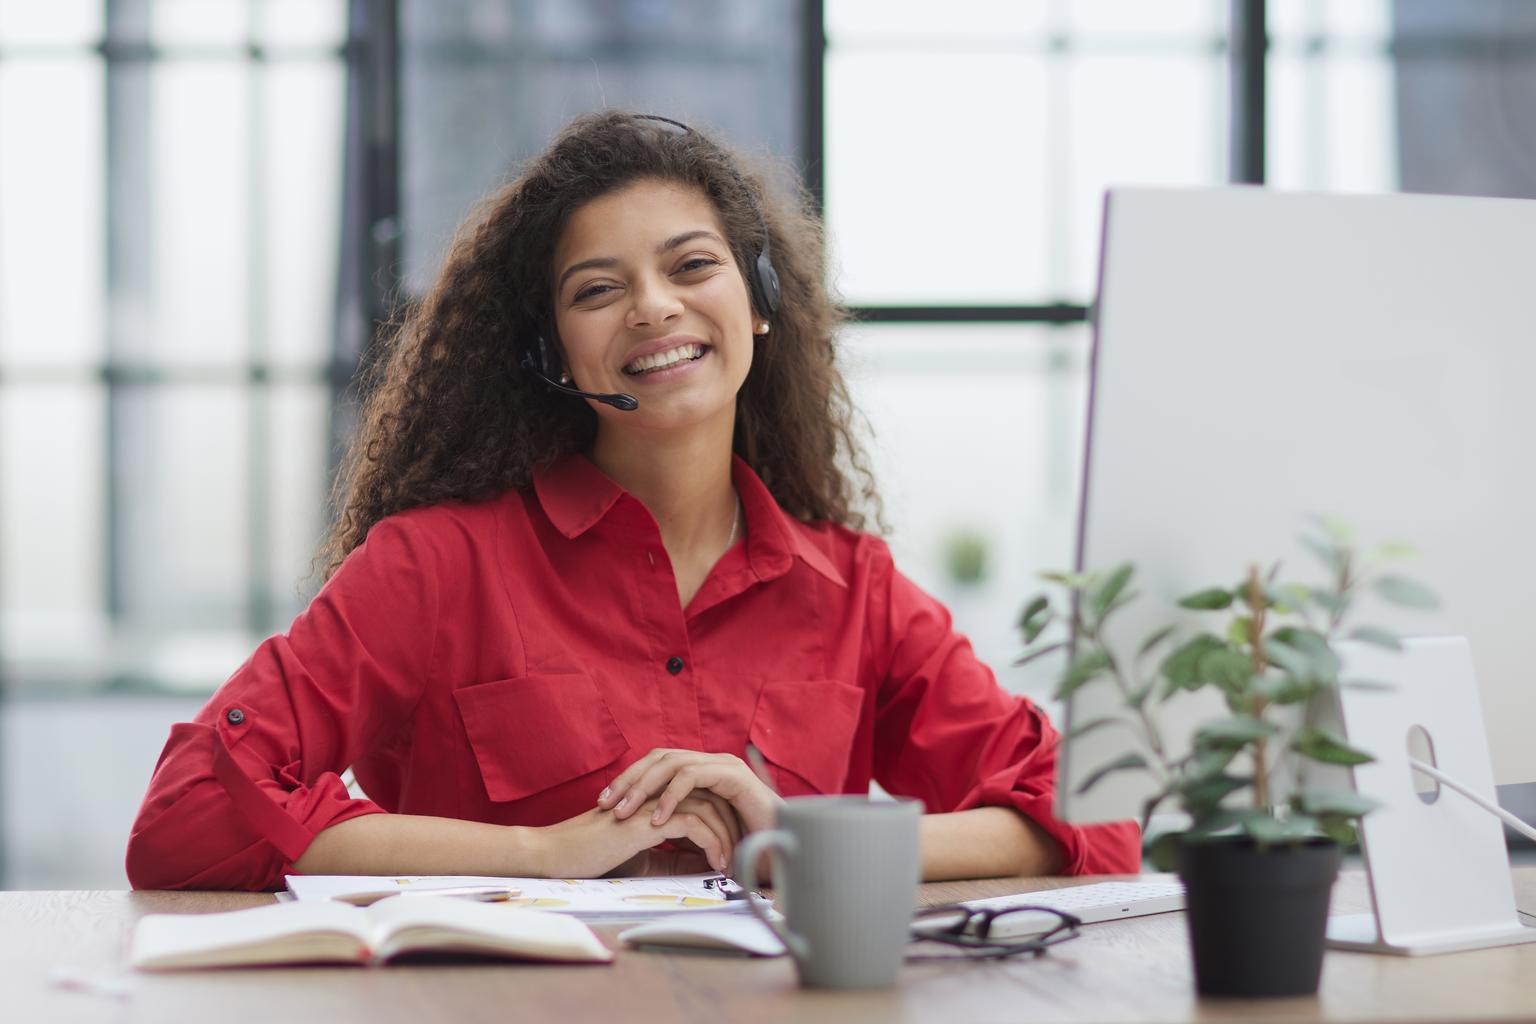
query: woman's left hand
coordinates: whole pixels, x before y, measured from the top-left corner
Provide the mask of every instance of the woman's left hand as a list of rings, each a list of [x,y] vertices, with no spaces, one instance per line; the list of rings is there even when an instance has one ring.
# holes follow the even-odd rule
[[[742,759],[729,754],[709,753],[680,749],[656,748],[623,771],[599,796],[599,809],[612,809],[619,819],[626,818],[653,798],[658,798],[651,820],[654,825],[664,824],[680,801],[696,790],[709,791],[728,801],[749,833],[774,826],[779,798]]]

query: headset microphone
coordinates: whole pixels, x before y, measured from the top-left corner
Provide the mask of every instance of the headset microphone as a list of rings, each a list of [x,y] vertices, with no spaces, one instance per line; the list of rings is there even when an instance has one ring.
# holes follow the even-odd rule
[[[639,402],[634,396],[624,393],[594,393],[585,391],[563,384],[548,375],[538,363],[532,352],[528,351],[523,354],[522,366],[554,390],[569,395],[591,399],[624,411],[633,411],[638,408]],[[546,350],[546,345],[541,337],[538,343],[542,355]]]

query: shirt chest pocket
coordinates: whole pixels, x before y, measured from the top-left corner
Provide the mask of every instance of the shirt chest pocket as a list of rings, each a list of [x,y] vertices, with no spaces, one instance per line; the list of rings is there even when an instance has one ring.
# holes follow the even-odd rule
[[[490,800],[498,802],[518,800],[584,777],[614,763],[630,748],[591,677],[581,674],[546,674],[493,681],[456,690],[454,696]]]
[[[863,689],[841,681],[824,679],[809,681],[769,681],[762,686],[748,735],[774,769],[781,795],[836,794],[844,791],[865,696]]]

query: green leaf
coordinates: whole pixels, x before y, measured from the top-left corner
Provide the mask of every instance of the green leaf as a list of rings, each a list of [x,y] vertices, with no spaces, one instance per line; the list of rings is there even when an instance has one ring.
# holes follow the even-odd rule
[[[1133,710],[1139,710],[1143,707],[1155,688],[1151,681],[1129,692],[1125,700],[1126,705]]]
[[[1239,714],[1249,713],[1252,706],[1252,695],[1247,687],[1242,690],[1222,690],[1222,697],[1228,711],[1234,715]]]
[[[1258,818],[1270,818],[1269,813],[1251,808],[1229,808],[1223,807],[1201,814],[1194,814],[1188,836],[1193,839],[1205,837],[1221,833],[1234,828],[1243,828],[1248,821]]]
[[[1166,626],[1149,635],[1143,642],[1138,652],[1138,657],[1146,655],[1154,648],[1172,636],[1177,628],[1173,626]]]
[[[1240,646],[1248,643],[1253,620],[1247,616],[1237,616],[1232,619],[1225,634],[1229,643]]]
[[[1055,700],[1065,700],[1111,666],[1111,660],[1107,652],[1100,648],[1092,648],[1076,657],[1068,666],[1054,695]]]
[[[1276,735],[1279,731],[1278,727],[1250,715],[1235,715],[1229,718],[1205,723],[1197,729],[1194,739],[1197,749],[1224,748],[1235,748]]]
[[[1267,676],[1254,681],[1251,688],[1254,693],[1273,704],[1287,705],[1299,703],[1307,699],[1315,693],[1318,685],[1308,677],[1289,674],[1283,674],[1276,676]]]
[[[1148,767],[1146,760],[1141,754],[1132,752],[1124,754],[1090,773],[1080,785],[1076,791],[1078,795],[1085,793],[1108,775],[1124,770],[1143,769]]]
[[[1237,747],[1225,747],[1196,751],[1185,759],[1188,766],[1185,777],[1191,779],[1209,777],[1223,773],[1239,751]]]
[[[1380,578],[1376,581],[1374,589],[1383,599],[1400,606],[1424,610],[1432,610],[1438,607],[1438,599],[1433,592],[1421,584],[1402,576],[1388,575]]]
[[[1373,552],[1372,557],[1379,560],[1399,560],[1414,559],[1418,557],[1419,551],[1415,546],[1407,542],[1398,540],[1389,540],[1381,545]]]
[[[1394,633],[1388,630],[1376,627],[1364,626],[1354,629],[1347,638],[1394,650],[1401,650],[1403,646],[1399,637]]]
[[[1025,607],[1019,621],[1019,627],[1023,632],[1025,646],[1033,643],[1054,618],[1049,599],[1042,594],[1032,599]]]
[[[1322,728],[1312,727],[1299,731],[1292,740],[1291,749],[1301,755],[1323,763],[1351,766],[1373,762],[1373,756],[1350,745],[1343,739]]]
[[[1180,849],[1184,834],[1179,832],[1166,832],[1160,834],[1145,846],[1145,857],[1158,871],[1169,872],[1177,871],[1179,867]]]
[[[1358,833],[1354,823],[1350,818],[1340,815],[1326,814],[1320,816],[1317,820],[1317,827],[1326,836],[1333,839],[1342,846],[1353,847],[1358,845]]]
[[[1331,649],[1326,637],[1312,629],[1288,626],[1277,630],[1272,635],[1272,640],[1298,651],[1305,656],[1310,670],[1305,674],[1330,683],[1336,679],[1340,664],[1338,657]]]
[[[1318,787],[1304,790],[1295,800],[1295,805],[1304,812],[1322,818],[1329,815],[1348,817],[1359,817],[1379,807],[1378,803],[1351,790]]]
[[[1294,677],[1305,678],[1312,673],[1312,665],[1310,660],[1303,652],[1271,637],[1264,646],[1264,656],[1268,662]]]
[[[1280,587],[1270,588],[1269,599],[1274,610],[1282,614],[1289,614],[1301,611],[1306,605],[1310,598],[1310,588],[1300,584],[1288,584]]]
[[[1344,552],[1332,544],[1308,535],[1302,535],[1297,538],[1299,543],[1324,565],[1330,573],[1337,574],[1343,566]]]
[[[1221,588],[1212,588],[1188,595],[1177,602],[1180,607],[1195,610],[1222,610],[1231,606],[1234,596],[1232,592]]]
[[[1311,600],[1326,611],[1337,616],[1342,616],[1347,612],[1350,599],[1334,591],[1323,588],[1313,588],[1310,594]]]
[[[1088,574],[1057,571],[1049,571],[1040,573],[1041,578],[1047,581],[1057,583],[1071,590],[1081,590],[1089,586],[1092,581],[1092,576]]]
[[[1305,653],[1310,657],[1322,656],[1329,653],[1327,638],[1315,630],[1301,626],[1285,626],[1274,631],[1272,637]]]
[[[1307,833],[1295,829],[1286,822],[1281,821],[1267,814],[1256,814],[1242,821],[1242,831],[1261,844],[1280,843],[1304,837]]]
[[[1162,663],[1161,672],[1168,682],[1164,695],[1165,699],[1180,689],[1195,689],[1204,684],[1198,674],[1200,659],[1207,653],[1213,650],[1225,649],[1225,643],[1214,635],[1206,633],[1197,635],[1174,650]]]
[[[1243,653],[1222,647],[1205,652],[1201,656],[1197,665],[1197,678],[1202,682],[1214,684],[1227,693],[1241,693],[1252,678],[1252,660]]]
[[[1309,815],[1293,811],[1285,820],[1290,829],[1299,836],[1310,836],[1320,831],[1320,824],[1319,820]]]
[[[1016,667],[1032,663],[1038,659],[1054,653],[1070,645],[1068,641],[1060,641],[1027,651],[1012,663]]]
[[[1200,807],[1214,807],[1220,804],[1227,796],[1252,784],[1252,778],[1221,774],[1215,776],[1191,780],[1178,784],[1174,788],[1181,796],[1187,808]]]
[[[1116,606],[1115,602],[1131,579],[1134,570],[1132,565],[1127,563],[1115,568],[1104,581],[1093,589],[1089,596],[1089,604],[1096,618],[1101,619]]]
[[[1124,725],[1128,727],[1130,723],[1125,719],[1118,716],[1104,716],[1092,719],[1070,729],[1065,736],[1065,740],[1069,741],[1107,726],[1117,724]]]

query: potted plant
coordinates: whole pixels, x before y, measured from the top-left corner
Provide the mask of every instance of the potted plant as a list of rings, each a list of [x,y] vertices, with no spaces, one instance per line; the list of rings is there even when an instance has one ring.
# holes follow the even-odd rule
[[[1318,724],[1319,698],[1335,686],[1380,684],[1340,678],[1341,663],[1333,645],[1343,639],[1398,648],[1398,637],[1385,629],[1347,624],[1353,602],[1366,589],[1397,605],[1431,609],[1436,599],[1427,589],[1387,567],[1409,550],[1394,543],[1362,558],[1347,526],[1322,518],[1300,540],[1328,572],[1323,586],[1281,582],[1278,563],[1265,574],[1255,565],[1237,585],[1200,590],[1177,602],[1184,609],[1226,616],[1224,628],[1187,633],[1170,624],[1145,637],[1128,659],[1106,636],[1115,614],[1133,600],[1131,564],[1094,574],[1047,573],[1066,600],[1039,595],[1027,604],[1020,622],[1026,644],[1020,664],[1067,647],[1071,652],[1055,696],[1063,700],[1086,686],[1112,686],[1119,692],[1119,712],[1074,725],[1066,740],[1100,729],[1122,729],[1130,742],[1125,753],[1085,776],[1079,793],[1118,771],[1146,771],[1154,777],[1155,789],[1142,808],[1144,836],[1154,812],[1170,802],[1183,812],[1188,825],[1150,839],[1146,854],[1162,870],[1178,869],[1186,888],[1188,923],[1198,991],[1208,995],[1296,995],[1317,991],[1329,897],[1340,859],[1340,845],[1354,842],[1354,823],[1373,806],[1351,790],[1295,784],[1287,794],[1278,793],[1277,780],[1301,780],[1306,762],[1353,767],[1373,759]],[[1220,693],[1228,716],[1201,723],[1177,753],[1159,729],[1159,705],[1205,688]],[[1053,626],[1070,628],[1068,638],[1053,637]]]

